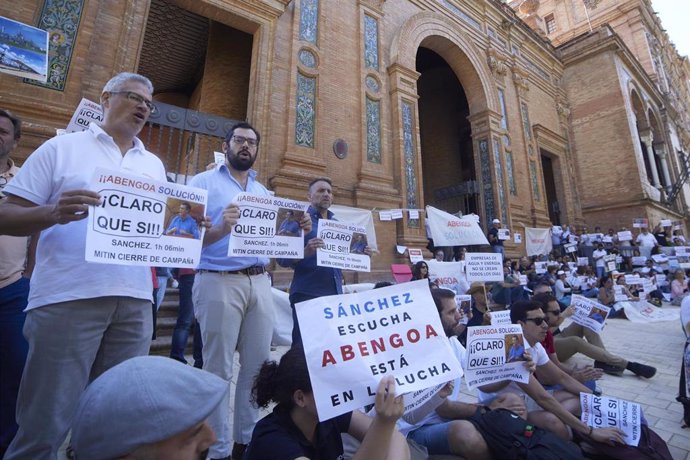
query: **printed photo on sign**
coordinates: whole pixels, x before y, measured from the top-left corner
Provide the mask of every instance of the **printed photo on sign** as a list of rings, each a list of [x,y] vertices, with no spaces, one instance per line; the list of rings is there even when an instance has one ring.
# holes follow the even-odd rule
[[[66,133],[79,132],[88,129],[90,123],[93,122],[99,123],[103,121],[103,113],[100,105],[87,99],[83,98],[82,99],[65,130]]]
[[[522,236],[521,234],[516,232],[516,233],[513,234],[514,239],[514,243],[519,244],[523,243],[522,242]]]
[[[593,300],[580,295],[573,295],[571,299],[571,305],[576,309],[571,319],[576,323],[597,332],[601,331],[604,325],[604,323],[611,309]]]
[[[641,407],[638,403],[634,403],[626,400],[584,393],[580,393],[581,411],[581,421],[588,426],[595,428],[617,428],[625,433],[624,440],[627,445],[634,446],[638,446],[641,435]]]
[[[302,259],[304,252],[303,231],[298,224],[308,207],[307,203],[271,196],[258,196],[246,193],[239,193],[233,202],[240,207],[240,218],[233,227],[229,241],[228,256],[250,256],[277,257],[287,259]]]
[[[631,231],[619,231],[621,232],[617,232],[618,240],[621,241],[630,241],[634,238]]]
[[[471,318],[472,315],[471,310],[471,303],[472,299],[471,295],[461,294],[455,296],[455,301],[461,316],[459,324],[463,324],[466,325]]]
[[[633,228],[648,228],[648,219],[644,218],[637,218],[633,219]]]
[[[296,313],[302,336],[307,363],[319,420],[325,420],[374,402],[377,385],[383,376],[392,375],[396,380],[396,393],[401,394],[424,389],[459,378],[462,374],[462,369],[449,343],[426,280],[420,280],[387,287],[350,294],[323,297],[296,304]]]
[[[529,381],[529,372],[524,363],[525,342],[521,326],[513,324],[501,326],[477,326],[468,328],[467,343],[467,365],[465,369],[465,377],[468,388],[473,389],[490,383],[509,380],[525,383]]]
[[[459,294],[464,293],[469,289],[469,284],[465,277],[464,270],[465,262],[440,262],[432,259],[427,262],[429,273],[429,279],[440,288],[449,289]]]
[[[366,272],[370,272],[370,257],[364,252],[367,245],[366,228],[332,220],[320,219],[318,223],[317,234],[319,238],[323,240],[325,247],[317,249],[317,265],[342,269]]]
[[[510,231],[509,229],[501,228],[502,229],[498,229],[498,239],[501,240],[509,240],[510,238]]]
[[[206,211],[207,191],[182,185],[157,181],[127,173],[96,169],[89,188],[101,195],[101,204],[89,209],[85,261],[111,264],[184,268],[195,268],[199,262],[204,231],[200,224]]]
[[[465,258],[466,279],[470,283],[477,281],[497,281],[501,282],[504,280],[503,265],[503,259],[502,254],[496,253],[466,253]]]
[[[43,82],[47,82],[49,32],[35,27],[0,16],[0,71],[17,77],[27,78]],[[49,39],[57,43],[65,38],[60,31],[54,31]]]

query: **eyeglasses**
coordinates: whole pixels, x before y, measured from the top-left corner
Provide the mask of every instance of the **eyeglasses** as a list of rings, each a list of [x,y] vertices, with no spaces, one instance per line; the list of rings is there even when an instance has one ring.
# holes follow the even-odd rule
[[[545,322],[545,318],[543,317],[539,317],[537,318],[525,318],[525,321],[529,321],[533,322],[536,326],[540,326],[541,325]]]
[[[130,101],[134,102],[138,105],[143,103],[147,107],[151,113],[155,113],[157,110],[156,106],[152,102],[133,92],[127,91],[111,91],[110,94],[124,94]]]
[[[553,314],[555,316],[557,316],[561,314],[560,310],[547,310],[547,312]]]
[[[258,144],[258,140],[256,139],[248,138],[241,136],[233,135],[232,138],[233,142],[239,145],[243,145],[245,142],[250,146],[257,146]]]

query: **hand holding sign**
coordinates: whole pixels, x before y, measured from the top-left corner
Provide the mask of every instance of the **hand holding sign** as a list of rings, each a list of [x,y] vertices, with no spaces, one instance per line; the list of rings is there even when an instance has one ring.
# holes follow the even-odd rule
[[[99,194],[95,192],[87,190],[73,190],[62,193],[58,201],[54,206],[50,213],[56,224],[66,224],[70,222],[82,220],[88,216],[88,206],[99,206],[101,198]]]
[[[325,244],[323,240],[319,238],[311,238],[308,242],[304,249],[304,257],[310,257],[316,254],[317,249],[325,247]]]
[[[223,210],[222,217],[222,224],[223,234],[230,233],[232,229],[237,223],[240,217],[240,209],[237,204],[231,203]]]
[[[395,396],[395,378],[389,375],[381,379],[376,394],[375,401],[376,417],[384,423],[394,425],[404,412],[403,395]]]

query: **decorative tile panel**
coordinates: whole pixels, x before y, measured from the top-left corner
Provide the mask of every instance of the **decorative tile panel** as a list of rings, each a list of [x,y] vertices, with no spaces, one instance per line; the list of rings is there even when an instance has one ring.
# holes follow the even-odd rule
[[[365,67],[377,70],[379,69],[378,35],[378,20],[368,15],[364,15],[364,59]]]
[[[48,73],[46,84],[32,79],[23,79],[25,83],[60,91],[64,90],[77,35],[84,4],[84,0],[45,0],[38,22],[38,28],[48,31],[49,35]]]
[[[482,31],[481,24],[473,18],[468,15],[457,6],[449,0],[439,0],[439,2],[451,11],[459,18],[477,30]]]
[[[500,149],[500,142],[498,138],[494,136],[493,141],[494,167],[495,165],[497,186],[499,201],[499,205],[501,212],[501,222],[508,223],[507,216],[506,197],[504,187],[504,180]]]
[[[306,49],[301,49],[298,54],[298,58],[300,63],[304,66],[308,68],[316,68],[316,58],[314,54],[310,50]]]
[[[300,7],[299,39],[317,45],[318,27],[319,5],[319,0],[301,0]]]
[[[374,163],[381,164],[381,131],[380,108],[380,102],[366,97],[366,117],[367,139],[367,161]]]
[[[295,130],[295,144],[302,146],[312,148],[314,147],[314,139],[316,112],[316,78],[307,77],[298,72],[297,77],[296,119]]]
[[[529,116],[528,107],[526,103],[522,101],[521,106],[521,111],[523,127],[525,137],[528,141],[532,139]]]
[[[502,118],[501,119],[501,128],[507,130],[508,128],[507,114],[504,91],[501,89],[499,89],[498,92],[501,111]]]
[[[380,90],[380,85],[378,81],[373,76],[369,75],[365,78],[365,84],[368,90],[374,93],[378,93]]]
[[[495,207],[493,189],[493,182],[492,178],[488,139],[484,138],[479,140],[478,145],[479,149],[480,165],[485,212],[485,217],[488,222],[497,216],[495,213]]]
[[[517,192],[514,174],[514,164],[513,159],[512,152],[508,151],[505,151],[506,164],[506,168],[508,177],[509,190],[511,195],[517,196]]]
[[[414,140],[414,132],[413,107],[411,103],[407,102],[402,102],[402,109],[403,146],[406,189],[406,205],[408,209],[418,209],[417,192],[417,182],[415,162],[416,156],[416,152]],[[407,225],[418,227],[418,222],[413,223],[411,219]]]
[[[532,184],[532,188],[535,201],[540,202],[541,200],[539,185],[539,180],[538,180],[536,163],[533,159],[529,161],[530,175]]]

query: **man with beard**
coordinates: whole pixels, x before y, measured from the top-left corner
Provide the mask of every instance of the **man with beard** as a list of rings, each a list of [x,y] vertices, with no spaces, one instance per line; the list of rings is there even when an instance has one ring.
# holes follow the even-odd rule
[[[265,267],[270,261],[265,257],[228,257],[230,231],[240,218],[240,210],[233,200],[241,192],[270,197],[268,190],[256,180],[257,173],[251,168],[257,158],[260,136],[257,130],[247,123],[238,123],[230,129],[222,146],[227,162],[194,177],[190,185],[208,190],[207,212],[212,224],[204,236],[202,254],[193,289],[193,302],[202,333],[204,369],[221,377],[229,383],[233,376],[233,357],[236,349],[240,355],[240,366],[235,395],[232,446],[228,427],[229,415],[229,394],[208,419],[218,439],[209,450],[210,457],[240,459],[251,437],[254,426],[259,418],[259,412],[250,402],[252,381],[264,361],[269,360],[274,318],[274,309],[270,281]],[[299,224],[308,232],[312,226],[307,215]]]
[[[21,236],[41,232],[31,284],[24,333],[29,343],[29,352],[23,374],[17,404],[18,431],[6,454],[5,459],[55,459],[59,448],[66,436],[80,397],[88,383],[110,368],[129,358],[148,354],[152,335],[151,305],[153,288],[150,267],[90,263],[84,261],[88,211],[102,202],[99,194],[89,189],[95,169],[99,168],[139,175],[159,181],[166,181],[164,166],[160,160],[148,151],[137,137],[155,106],[152,101],[153,86],[145,76],[121,72],[104,85],[100,100],[104,116],[102,124],[91,123],[86,131],[54,137],[46,142],[30,155],[20,171],[4,190],[8,197],[0,206],[0,233]]]

